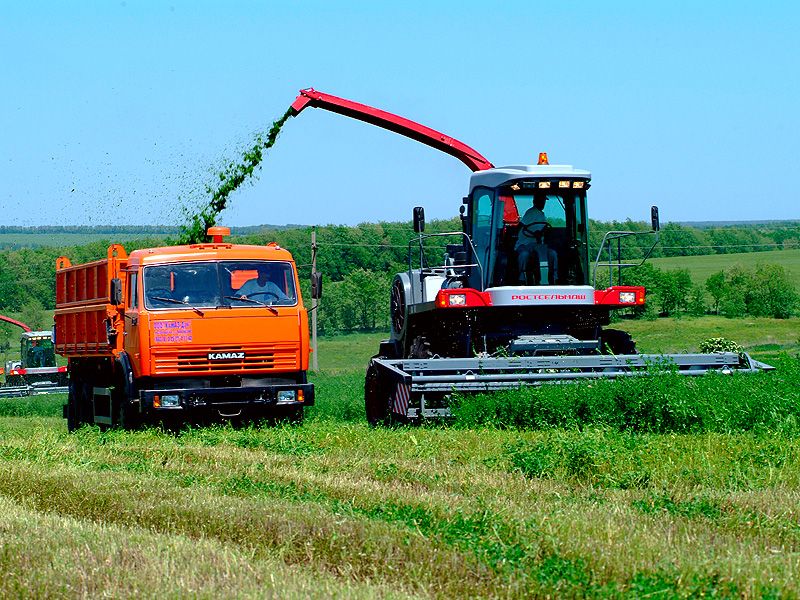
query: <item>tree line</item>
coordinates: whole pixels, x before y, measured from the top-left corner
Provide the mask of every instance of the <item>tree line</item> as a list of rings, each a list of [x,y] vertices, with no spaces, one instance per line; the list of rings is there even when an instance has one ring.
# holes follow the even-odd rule
[[[713,314],[735,317],[752,316],[784,319],[796,315],[800,309],[800,295],[783,266],[775,264],[759,264],[752,269],[736,265],[714,273],[708,277],[702,285],[693,282],[688,269],[676,269],[662,270],[648,262],[623,272],[623,284],[644,286],[647,291],[647,302],[644,307],[633,309],[633,316],[640,318],[654,318],[658,316],[679,316],[684,314],[694,316]]]
[[[408,269],[408,244],[414,235],[408,222],[383,222],[346,226],[317,227],[317,268],[325,277],[325,292],[319,312],[320,328],[325,333],[387,328],[389,287],[394,273]],[[791,283],[771,266],[760,267],[754,271],[728,270],[706,288],[692,285],[687,270],[660,271],[647,262],[643,268],[625,274],[628,281],[646,285],[652,301],[647,305],[660,314],[698,313],[708,311],[724,314],[769,314],[778,316],[797,310],[791,299]],[[54,267],[56,256],[65,255],[75,264],[105,257],[108,244],[115,239],[110,233],[109,240],[68,247],[45,246],[0,251],[0,313],[27,313],[34,316],[54,307]],[[697,228],[678,224],[666,224],[660,234],[660,244],[654,248],[651,256],[686,256],[800,247],[800,224],[782,223]],[[311,265],[310,226],[267,228],[247,228],[230,239],[237,243],[263,244],[274,241],[292,251],[299,268],[306,298]],[[614,222],[591,221],[590,226],[590,257],[594,258],[605,232],[611,230],[646,231],[650,225],[636,221]],[[636,236],[625,240],[624,257],[635,258],[646,253],[653,241],[648,236]],[[176,239],[162,235],[125,241],[127,251],[172,243]],[[427,232],[459,231],[458,218],[428,222]],[[428,253],[431,264],[440,264],[444,248],[442,242],[429,244]],[[786,300],[770,304],[767,298],[776,298],[775,289],[768,294],[753,290],[765,289],[774,282],[781,282],[780,292]],[[93,228],[64,228],[77,231],[89,231]],[[718,296],[723,289],[728,291],[726,296]],[[777,306],[791,307],[781,312]]]

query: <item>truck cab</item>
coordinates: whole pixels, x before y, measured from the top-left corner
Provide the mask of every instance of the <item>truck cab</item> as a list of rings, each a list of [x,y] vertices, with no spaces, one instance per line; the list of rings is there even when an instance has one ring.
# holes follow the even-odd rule
[[[273,243],[266,246],[236,245],[222,241],[228,230],[215,227],[213,243],[136,250],[128,256],[120,246],[109,248],[109,260],[77,266],[61,263],[57,272],[56,338],[58,351],[68,356],[72,384],[66,414],[74,423],[93,422],[108,425],[145,420],[191,421],[278,416],[301,419],[303,408],[314,403],[314,388],[307,380],[309,344],[307,313],[301,296],[296,266],[290,252]]]

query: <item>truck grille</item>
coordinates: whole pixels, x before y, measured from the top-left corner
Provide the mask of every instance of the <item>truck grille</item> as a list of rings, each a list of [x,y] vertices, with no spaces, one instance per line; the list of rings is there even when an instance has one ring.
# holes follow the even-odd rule
[[[189,349],[171,348],[153,348],[154,374],[181,373],[238,373],[269,370],[290,371],[299,369],[299,360],[297,344],[292,342],[252,346],[223,346],[193,347]],[[245,359],[219,361],[209,360],[208,353],[228,353],[245,351]]]

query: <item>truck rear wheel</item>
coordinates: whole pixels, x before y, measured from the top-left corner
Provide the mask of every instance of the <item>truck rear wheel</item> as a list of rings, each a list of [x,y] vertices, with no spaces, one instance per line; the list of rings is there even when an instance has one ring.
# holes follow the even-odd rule
[[[68,432],[73,432],[80,427],[81,423],[78,417],[78,401],[76,389],[76,385],[74,381],[70,381],[69,386],[68,397],[66,411]]]
[[[365,384],[365,404],[366,416],[368,423],[372,426],[389,425],[391,420],[390,401],[390,397],[385,379],[384,379],[376,366],[371,363],[366,373]]]

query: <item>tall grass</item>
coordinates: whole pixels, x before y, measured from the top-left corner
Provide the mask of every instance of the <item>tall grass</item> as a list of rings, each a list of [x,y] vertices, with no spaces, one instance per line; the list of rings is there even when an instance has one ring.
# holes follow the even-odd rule
[[[457,424],[462,427],[490,426],[532,429],[550,429],[555,428],[578,429],[589,426],[602,426],[624,431],[661,433],[716,432],[732,432],[756,430],[775,430],[793,434],[800,433],[800,360],[786,356],[777,363],[778,370],[773,372],[725,375],[713,373],[700,377],[688,377],[670,371],[613,380],[597,380],[572,384],[551,385],[463,397],[456,402],[453,408]]]

